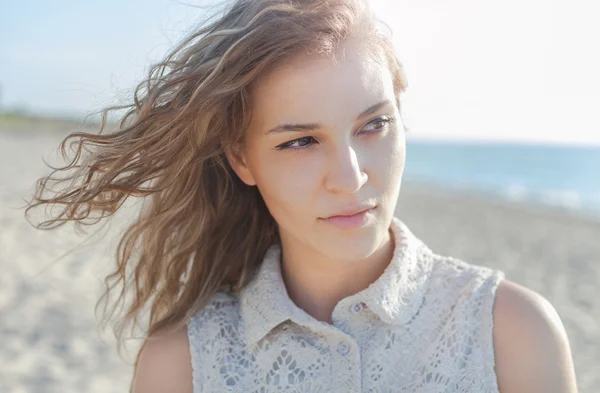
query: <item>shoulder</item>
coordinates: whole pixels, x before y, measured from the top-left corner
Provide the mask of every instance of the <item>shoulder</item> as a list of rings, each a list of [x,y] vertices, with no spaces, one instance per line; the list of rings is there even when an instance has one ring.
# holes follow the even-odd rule
[[[142,346],[135,368],[134,378],[132,388],[133,393],[173,392],[192,393],[192,370],[187,330],[185,327],[173,332],[158,334],[148,337]]]
[[[132,393],[176,392],[181,393],[193,393],[194,366],[205,360],[206,352],[199,353],[201,347],[203,351],[212,345],[218,345],[224,340],[217,340],[223,329],[224,325],[235,326],[239,318],[239,301],[236,296],[224,292],[218,291],[207,304],[193,315],[182,328],[174,331],[162,331],[148,337],[143,344],[136,364],[132,386]],[[205,346],[209,342],[213,344]]]
[[[577,393],[574,368],[568,338],[562,322],[557,312],[550,302],[538,293],[508,280],[502,280],[498,286],[493,311],[494,328],[493,333],[495,368],[500,393],[516,393],[537,391],[563,393]]]

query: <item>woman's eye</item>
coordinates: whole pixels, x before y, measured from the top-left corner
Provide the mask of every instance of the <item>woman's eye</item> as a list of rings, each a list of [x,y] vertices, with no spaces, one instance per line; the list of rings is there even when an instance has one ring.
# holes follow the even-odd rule
[[[289,141],[277,146],[276,148],[281,150],[286,149],[302,149],[311,146],[311,141],[315,141],[315,138],[308,136]]]
[[[366,129],[367,132],[374,131],[378,131],[384,128],[388,123],[392,123],[394,120],[394,118],[389,116],[382,116],[368,123]],[[367,129],[372,125],[376,126],[374,127],[376,128]]]

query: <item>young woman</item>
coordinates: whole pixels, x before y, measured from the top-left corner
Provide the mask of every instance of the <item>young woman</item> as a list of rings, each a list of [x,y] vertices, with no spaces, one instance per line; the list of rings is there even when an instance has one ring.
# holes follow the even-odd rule
[[[150,310],[147,338],[138,355],[131,389],[138,393],[167,392],[576,392],[576,386],[568,339],[554,307],[539,294],[506,280],[503,272],[432,253],[394,213],[401,186],[406,152],[399,97],[407,85],[393,47],[363,0],[237,0],[212,22],[190,36],[161,63],[154,67],[116,131],[109,134],[74,133],[62,143],[73,140],[78,154],[64,170],[77,169],[63,180],[71,183],[54,197],[43,197],[47,181],[40,183],[35,204],[63,204],[65,208],[52,224],[112,215],[129,196],[144,196],[148,202],[119,245],[116,271],[107,278],[107,293],[120,286],[119,301],[132,294],[126,315],[117,324],[118,332],[136,324],[146,307]]]

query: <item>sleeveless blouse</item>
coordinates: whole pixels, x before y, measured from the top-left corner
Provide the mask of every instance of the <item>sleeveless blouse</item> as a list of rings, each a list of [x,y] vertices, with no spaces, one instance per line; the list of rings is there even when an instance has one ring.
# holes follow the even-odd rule
[[[393,218],[391,228],[395,243],[392,260],[383,273],[365,289],[338,302],[332,313],[333,324],[317,320],[295,304],[288,295],[281,273],[280,245],[273,245],[267,252],[255,276],[237,295],[219,291],[206,306],[192,317],[187,326],[192,364],[194,393],[239,392],[295,392],[299,393],[398,392],[433,393],[448,392],[499,393],[494,366],[493,329],[493,307],[497,286],[505,276],[504,272],[482,266],[469,264],[456,258],[437,255],[415,236],[399,218]]]

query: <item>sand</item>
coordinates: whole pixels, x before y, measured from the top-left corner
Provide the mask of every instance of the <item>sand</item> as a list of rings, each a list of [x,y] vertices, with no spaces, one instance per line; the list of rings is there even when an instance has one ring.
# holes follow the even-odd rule
[[[131,363],[139,342],[131,342],[129,355],[124,360],[118,357],[111,331],[98,332],[94,307],[103,289],[103,278],[113,262],[115,242],[133,208],[125,212],[101,233],[91,238],[75,234],[72,225],[51,232],[36,230],[23,218],[23,198],[32,193],[35,180],[47,172],[41,157],[58,164],[52,152],[64,134],[38,126],[37,130],[0,130],[0,287],[0,392],[127,392],[132,371]],[[507,278],[540,293],[553,304],[564,322],[572,348],[580,392],[591,393],[600,385],[600,303],[598,299],[600,282],[600,221],[559,211],[513,204],[478,195],[452,193],[446,190],[404,182],[397,213],[415,233],[436,252],[505,271]]]

